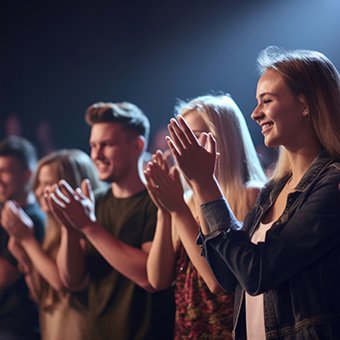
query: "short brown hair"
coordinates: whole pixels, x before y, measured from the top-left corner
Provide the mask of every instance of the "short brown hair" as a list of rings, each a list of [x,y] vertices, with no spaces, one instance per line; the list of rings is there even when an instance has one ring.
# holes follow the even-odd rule
[[[150,124],[149,120],[139,107],[131,103],[127,102],[114,103],[110,102],[99,102],[92,105],[86,110],[85,119],[86,123],[91,126],[98,123],[111,122],[122,124],[123,127],[138,134],[143,136],[147,142],[150,131]]]

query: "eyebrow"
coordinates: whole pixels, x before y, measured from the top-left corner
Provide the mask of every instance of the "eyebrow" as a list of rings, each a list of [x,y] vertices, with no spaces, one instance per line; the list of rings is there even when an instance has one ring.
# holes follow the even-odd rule
[[[270,92],[265,92],[261,93],[258,97],[258,98],[262,99],[264,96],[269,95],[277,97],[278,95],[274,93]]]

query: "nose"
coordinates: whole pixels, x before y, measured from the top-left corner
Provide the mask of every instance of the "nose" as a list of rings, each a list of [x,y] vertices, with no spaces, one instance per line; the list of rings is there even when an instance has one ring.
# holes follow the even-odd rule
[[[102,158],[102,148],[99,146],[95,146],[91,148],[91,157],[93,160],[97,160]]]
[[[251,119],[253,119],[255,121],[259,121],[264,115],[261,109],[260,105],[257,105],[254,109],[252,113],[251,114]]]

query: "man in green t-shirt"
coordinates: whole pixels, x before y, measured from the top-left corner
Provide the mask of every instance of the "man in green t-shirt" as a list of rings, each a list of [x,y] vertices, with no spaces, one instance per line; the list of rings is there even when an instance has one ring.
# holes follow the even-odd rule
[[[142,179],[143,157],[146,149],[150,126],[148,119],[138,107],[130,103],[123,103],[96,103],[87,109],[85,120],[91,126],[90,145],[92,159],[97,168],[100,179],[111,184],[109,188],[95,195],[95,207],[90,198],[92,193],[87,180],[83,184],[82,189],[73,190],[65,181],[61,181],[50,195],[50,201],[61,218],[66,218],[70,224],[81,232],[89,242],[89,247],[84,253],[79,246],[79,239],[67,229],[63,230],[61,244],[57,260],[60,273],[65,285],[75,292],[88,286],[88,318],[87,329],[88,339],[172,339],[174,308],[172,292],[168,290],[155,294],[147,279],[146,262],[151,245],[156,225],[157,210],[148,194]]]

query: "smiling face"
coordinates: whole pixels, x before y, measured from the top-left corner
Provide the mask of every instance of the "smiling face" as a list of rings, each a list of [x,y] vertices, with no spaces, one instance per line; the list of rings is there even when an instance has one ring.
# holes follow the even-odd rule
[[[305,117],[308,113],[308,108],[301,98],[299,98],[293,93],[284,80],[284,78],[276,71],[272,69],[267,69],[260,78],[258,82],[256,96],[258,103],[251,116],[261,127],[262,134],[264,135],[264,142],[266,146],[271,147],[282,145],[286,147],[294,146],[297,137],[301,135],[301,131],[305,128]]]
[[[137,152],[135,146],[137,138],[132,138],[131,134],[123,128],[120,123],[97,123],[92,126],[90,139],[91,157],[97,169],[100,180],[116,183],[120,182],[131,173],[132,170],[137,168],[137,162],[140,152]]]
[[[31,172],[23,166],[22,162],[15,157],[11,156],[0,156],[0,203],[3,203],[9,199],[13,199],[19,201],[26,192],[27,185],[30,179]]]
[[[36,183],[34,192],[38,202],[42,210],[46,213],[50,212],[49,206],[47,204],[44,198],[44,194],[45,190],[50,188],[53,184],[57,183],[60,179],[60,178],[57,173],[56,164],[54,163],[47,163],[49,164],[42,165],[38,171],[37,175],[36,176]]]

